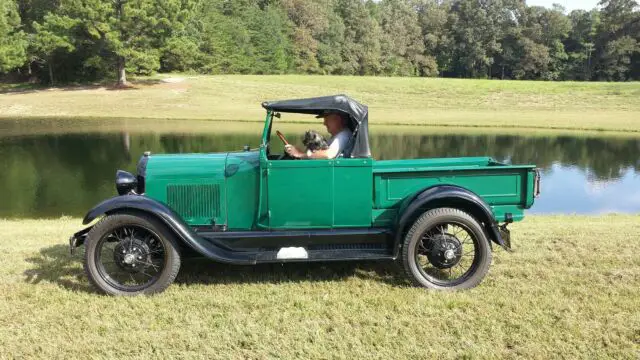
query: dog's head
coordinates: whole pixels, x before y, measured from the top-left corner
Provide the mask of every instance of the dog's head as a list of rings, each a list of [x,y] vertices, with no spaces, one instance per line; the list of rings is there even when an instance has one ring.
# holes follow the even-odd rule
[[[322,135],[317,132],[313,130],[310,130],[305,133],[304,137],[303,142],[306,148],[312,151],[319,150],[324,150],[328,148],[328,144]]]

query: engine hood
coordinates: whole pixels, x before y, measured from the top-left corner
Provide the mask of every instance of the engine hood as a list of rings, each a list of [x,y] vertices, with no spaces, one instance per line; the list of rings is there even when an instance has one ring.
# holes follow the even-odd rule
[[[146,168],[142,172],[139,165],[138,174],[148,178],[163,177],[180,177],[184,175],[196,176],[203,175],[210,175],[217,170],[221,172],[224,170],[226,159],[229,153],[212,153],[208,154],[156,154],[145,156],[146,160]],[[143,163],[144,159],[140,161]]]
[[[145,195],[167,205],[183,217],[185,221],[191,225],[210,225],[227,226],[228,222],[227,213],[228,201],[234,200],[238,204],[251,203],[255,202],[253,194],[248,198],[240,201],[236,201],[240,194],[248,193],[250,189],[257,188],[257,173],[259,166],[259,151],[243,151],[243,152],[171,154],[146,154],[141,159],[138,166],[138,177],[139,187]],[[234,196],[233,200],[227,197]]]

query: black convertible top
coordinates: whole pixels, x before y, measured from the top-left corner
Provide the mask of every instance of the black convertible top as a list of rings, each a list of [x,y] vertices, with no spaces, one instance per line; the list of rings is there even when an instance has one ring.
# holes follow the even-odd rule
[[[353,133],[352,143],[348,152],[343,157],[362,158],[371,157],[368,133],[368,107],[345,95],[337,95],[312,98],[297,99],[278,101],[263,102],[262,106],[269,111],[281,112],[311,114],[320,115],[326,111],[337,111],[349,116],[349,126]]]

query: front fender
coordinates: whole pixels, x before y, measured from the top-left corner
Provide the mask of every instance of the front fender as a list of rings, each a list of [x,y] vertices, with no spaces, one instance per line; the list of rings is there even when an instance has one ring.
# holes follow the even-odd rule
[[[401,205],[399,214],[395,226],[395,247],[394,245],[395,256],[398,256],[402,242],[402,237],[408,225],[409,227],[411,221],[416,219],[420,214],[429,209],[447,206],[461,209],[468,212],[478,220],[484,224],[485,229],[491,240],[506,249],[510,248],[502,237],[498,225],[491,208],[481,197],[469,190],[455,185],[438,185],[424,190],[413,197],[408,199]]]
[[[255,258],[242,254],[230,252],[217,246],[193,232],[189,225],[185,223],[179,215],[166,205],[158,201],[142,195],[124,195],[114,197],[106,200],[96,206],[87,213],[83,220],[83,224],[87,224],[104,214],[111,214],[121,212],[134,211],[143,212],[154,216],[160,220],[175,234],[177,238],[197,252],[206,257],[218,262],[237,264],[256,264]]]

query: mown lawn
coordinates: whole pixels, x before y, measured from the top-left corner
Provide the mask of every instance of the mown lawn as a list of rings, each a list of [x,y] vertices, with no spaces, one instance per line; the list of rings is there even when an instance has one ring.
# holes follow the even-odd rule
[[[80,227],[80,219],[38,220],[0,220],[0,358],[178,358],[263,359],[270,358],[379,359],[489,358],[566,359],[639,358],[640,350],[640,215],[595,216],[528,216],[524,222],[512,226],[515,253],[497,250],[489,275],[479,287],[469,291],[453,293],[432,292],[409,286],[392,266],[376,263],[234,267],[200,261],[188,263],[182,268],[176,283],[164,293],[153,297],[115,298],[96,294],[88,284],[81,269],[80,256],[69,257],[65,240]]]
[[[368,105],[372,125],[389,124],[470,127],[594,130],[640,132],[640,83],[585,83],[444,79],[292,75],[282,76],[190,76],[172,75],[181,78],[181,82],[164,82],[159,80],[165,76],[140,79],[132,90],[114,90],[99,86],[72,87],[51,89],[31,89],[0,84],[0,119],[14,119],[29,120],[48,118],[67,119],[188,119],[262,121],[265,112],[260,105],[263,101],[345,93]],[[316,120],[309,116],[285,115],[283,121],[307,122]]]

